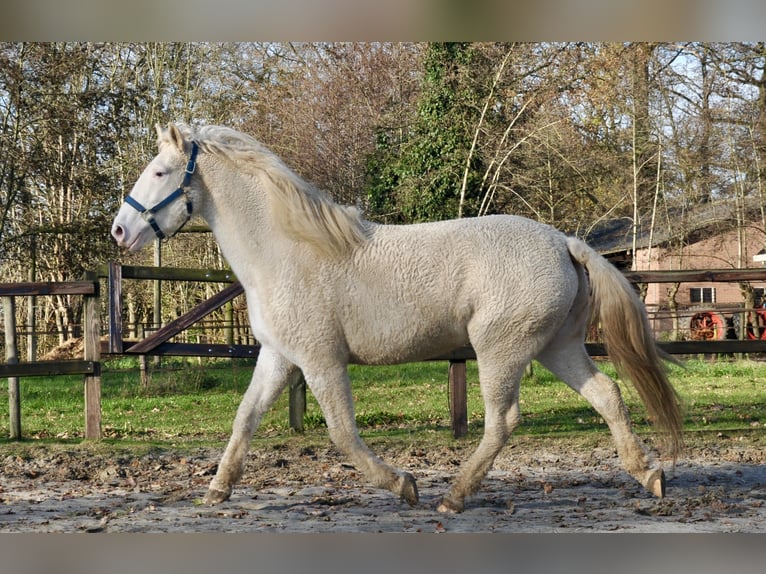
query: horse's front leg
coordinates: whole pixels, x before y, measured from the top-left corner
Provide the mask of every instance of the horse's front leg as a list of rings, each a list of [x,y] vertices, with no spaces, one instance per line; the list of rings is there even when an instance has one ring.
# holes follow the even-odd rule
[[[295,377],[300,376],[300,370],[294,365],[272,350],[264,347],[260,352],[251,382],[239,406],[233,425],[232,434],[218,468],[216,475],[211,482],[204,500],[205,504],[216,504],[227,500],[230,496],[234,485],[241,477],[244,470],[245,462],[252,436],[260,423],[263,415],[272,405],[290,381]]]
[[[409,473],[393,468],[378,458],[360,438],[356,424],[350,383],[345,365],[339,365],[327,368],[303,368],[307,384],[320,406],[325,417],[330,437],[339,450],[348,457],[354,466],[365,475],[370,482],[377,487],[388,489],[412,506],[418,502],[417,486],[413,476]]]

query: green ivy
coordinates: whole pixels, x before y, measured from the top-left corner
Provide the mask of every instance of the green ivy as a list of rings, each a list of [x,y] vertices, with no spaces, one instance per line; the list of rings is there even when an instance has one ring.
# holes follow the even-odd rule
[[[377,215],[387,221],[404,223],[447,219],[456,217],[458,213],[460,189],[474,130],[478,120],[484,91],[473,80],[471,75],[477,51],[468,43],[432,43],[427,48],[424,60],[424,82],[414,123],[400,141],[384,129],[379,132],[376,151],[368,160],[368,202],[373,217]],[[481,161],[473,161],[469,175],[464,213],[472,215],[481,179]]]

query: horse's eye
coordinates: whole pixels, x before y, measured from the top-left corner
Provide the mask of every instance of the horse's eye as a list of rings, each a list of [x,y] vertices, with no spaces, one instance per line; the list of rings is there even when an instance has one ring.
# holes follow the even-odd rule
[[[156,171],[155,172],[154,174],[156,178],[160,178],[164,176],[166,174],[162,171],[158,171],[160,170]]]

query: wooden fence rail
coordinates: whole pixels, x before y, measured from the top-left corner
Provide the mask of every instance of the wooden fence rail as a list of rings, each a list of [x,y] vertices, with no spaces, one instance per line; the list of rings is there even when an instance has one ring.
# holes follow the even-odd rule
[[[58,374],[83,374],[85,378],[85,438],[98,438],[101,434],[100,398],[101,394],[100,361],[102,354],[165,355],[257,358],[259,345],[173,343],[170,339],[242,293],[242,287],[230,271],[127,266],[111,263],[89,274],[88,281],[60,283],[26,283],[0,284],[0,296],[7,305],[12,305],[13,297],[61,294],[78,294],[84,296],[84,322],[85,348],[83,360],[19,363],[15,355],[15,325],[8,325],[9,317],[14,317],[12,310],[6,309],[6,363],[0,366],[0,376],[9,378],[9,392],[12,379],[23,376],[48,376]],[[190,311],[139,342],[123,340],[122,326],[122,279],[223,282],[231,284],[224,290],[196,306]],[[470,345],[430,359],[448,362],[449,407],[453,434],[458,437],[466,434],[468,424],[466,362],[477,358]],[[766,269],[630,272],[625,275],[633,283],[766,281]],[[766,340],[681,341],[658,343],[669,354],[701,354],[766,353]],[[290,423],[292,428],[302,430],[306,399],[306,382],[301,379],[290,385]],[[102,347],[100,340],[99,278],[106,278],[108,291],[108,342]],[[585,347],[592,356],[606,355],[603,345],[589,342]],[[9,399],[18,402],[18,382],[17,378]],[[11,434],[17,425],[20,436],[20,422],[13,421]],[[21,420],[16,407],[16,419]]]

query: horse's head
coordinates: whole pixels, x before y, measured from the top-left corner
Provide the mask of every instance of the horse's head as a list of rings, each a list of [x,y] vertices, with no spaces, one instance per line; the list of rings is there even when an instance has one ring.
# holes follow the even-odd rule
[[[157,126],[159,153],[148,165],[139,178],[114,219],[111,232],[119,245],[131,251],[138,251],[155,237],[163,238],[173,236],[191,217],[194,203],[191,196],[194,192],[193,175],[196,165],[197,146],[195,142],[186,140],[176,125],[170,124],[167,129]]]

